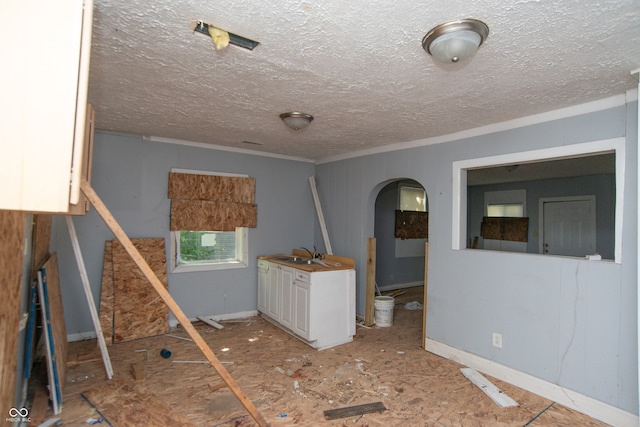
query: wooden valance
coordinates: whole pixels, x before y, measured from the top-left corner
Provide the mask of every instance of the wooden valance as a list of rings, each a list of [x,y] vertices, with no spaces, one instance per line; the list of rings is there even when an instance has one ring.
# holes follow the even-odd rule
[[[257,227],[257,206],[254,202],[255,198],[255,178],[211,175],[171,172],[169,176],[168,195],[172,200],[170,230],[175,231],[185,230],[194,231],[234,231],[236,227]]]
[[[395,238],[406,239],[423,239],[428,238],[428,212],[412,211],[407,211],[395,210]]]
[[[501,240],[523,242],[528,242],[528,226],[529,218],[511,217],[488,217],[484,216],[481,225],[481,236],[485,239]]]

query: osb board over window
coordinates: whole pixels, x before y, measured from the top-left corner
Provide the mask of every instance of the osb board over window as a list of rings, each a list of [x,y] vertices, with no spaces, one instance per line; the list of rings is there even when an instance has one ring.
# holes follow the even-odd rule
[[[122,342],[169,332],[168,317],[168,308],[123,247],[118,241],[114,240],[112,245],[113,259],[113,279],[115,288],[114,307],[114,342]],[[168,288],[166,265],[165,244],[163,238],[146,238],[142,239],[130,239],[134,245],[165,287]]]
[[[67,343],[67,337],[59,275],[57,254],[54,252],[41,268],[45,268],[47,286],[50,320],[53,338],[54,348],[59,381],[61,391],[63,391],[66,377]]]
[[[170,199],[208,200],[213,201],[245,203],[254,203],[255,186],[256,182],[255,178],[227,176],[207,175],[171,172],[169,176],[169,180],[168,195]]]
[[[500,240],[522,242],[528,242],[528,218],[508,217],[488,217],[484,216],[481,225],[481,234],[484,239]]]
[[[113,342],[114,324],[114,304],[115,292],[113,278],[113,264],[112,241],[106,241],[105,244],[101,290],[99,310],[99,318],[101,327],[106,344],[110,346]]]
[[[32,254],[32,277],[36,278],[36,273],[43,265],[49,257],[49,251],[51,235],[52,220],[53,216],[46,214],[38,214],[34,216],[34,225]]]
[[[257,225],[257,205],[253,204],[201,201],[174,199],[171,204],[171,231],[190,230],[195,231],[199,230],[206,231],[234,231],[236,227],[244,227],[255,228]]]
[[[6,418],[10,408],[15,406],[16,379],[20,310],[21,279],[23,260],[26,216],[25,212],[0,211],[0,232],[3,236],[0,240],[0,373],[0,421]]]
[[[407,211],[395,210],[395,238],[406,239],[421,239],[428,238],[428,212],[412,211]]]

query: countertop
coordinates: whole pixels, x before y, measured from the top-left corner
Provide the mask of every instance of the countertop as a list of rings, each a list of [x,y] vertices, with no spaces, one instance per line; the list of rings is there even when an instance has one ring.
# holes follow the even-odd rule
[[[312,272],[316,272],[340,270],[349,270],[354,269],[355,263],[354,259],[350,258],[326,254],[319,260],[321,263],[316,262],[306,263],[310,256],[304,251],[294,249],[291,254],[276,254],[272,255],[258,256],[258,259],[263,259],[275,263],[303,271]],[[299,258],[301,261],[294,261],[295,258]],[[322,263],[327,264],[322,266]]]

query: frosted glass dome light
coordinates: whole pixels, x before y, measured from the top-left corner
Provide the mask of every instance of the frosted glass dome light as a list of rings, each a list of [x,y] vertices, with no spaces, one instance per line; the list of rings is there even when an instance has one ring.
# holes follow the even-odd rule
[[[465,60],[474,55],[477,50],[487,37],[489,32],[488,26],[479,20],[471,19],[460,20],[439,25],[430,30],[424,37],[422,41],[423,48],[431,55],[439,61],[443,63],[454,63]]]

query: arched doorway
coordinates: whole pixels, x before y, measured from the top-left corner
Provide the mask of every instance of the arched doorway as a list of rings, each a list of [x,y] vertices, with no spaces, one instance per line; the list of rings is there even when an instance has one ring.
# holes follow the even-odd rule
[[[374,205],[375,273],[376,295],[387,295],[394,296],[397,309],[414,310],[414,315],[422,318],[422,337],[414,337],[424,343],[424,319],[426,307],[425,301],[426,253],[428,238],[428,198],[423,185],[413,179],[397,179],[380,184]]]

